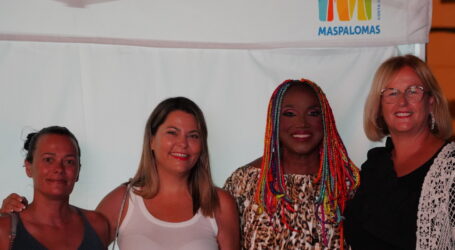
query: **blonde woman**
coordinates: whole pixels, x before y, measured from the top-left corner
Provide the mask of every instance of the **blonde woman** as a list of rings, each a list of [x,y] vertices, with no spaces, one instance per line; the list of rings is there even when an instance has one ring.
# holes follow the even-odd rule
[[[345,228],[348,242],[354,249],[454,249],[455,212],[455,143],[449,141],[452,131],[447,102],[428,66],[417,57],[411,55],[392,57],[382,64],[377,71],[365,106],[364,123],[365,133],[370,140],[377,141],[387,137],[385,147],[371,149],[368,153],[368,158],[361,168],[361,185],[355,197],[347,206]]]

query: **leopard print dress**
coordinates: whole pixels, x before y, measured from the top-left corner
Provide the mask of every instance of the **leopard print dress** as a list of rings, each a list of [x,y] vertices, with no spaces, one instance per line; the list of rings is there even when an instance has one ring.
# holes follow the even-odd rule
[[[288,194],[295,201],[292,205],[295,212],[290,212],[279,207],[276,212],[271,218],[267,213],[257,213],[258,205],[254,203],[254,196],[260,173],[260,169],[247,165],[236,170],[227,180],[224,187],[236,200],[239,209],[241,221],[242,245],[242,249],[307,249],[311,250],[324,249],[340,249],[339,234],[336,226],[328,225],[325,226],[327,241],[327,245],[323,244],[321,222],[315,217],[315,203],[314,203],[317,187],[314,183],[315,176],[311,175],[306,175],[286,174],[285,177]],[[291,229],[283,223],[280,216],[283,212],[286,217],[286,220]]]

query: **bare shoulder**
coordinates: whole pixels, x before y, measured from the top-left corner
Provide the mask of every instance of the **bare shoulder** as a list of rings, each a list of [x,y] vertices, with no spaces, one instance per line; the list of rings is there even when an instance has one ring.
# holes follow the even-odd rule
[[[91,210],[87,210],[81,209],[88,220],[92,225],[96,225],[100,224],[102,226],[107,226],[108,221],[105,216],[104,216],[99,212]]]
[[[236,206],[235,200],[234,199],[230,193],[223,189],[219,188],[217,188],[217,194],[219,198],[220,206],[222,207],[232,205]]]
[[[105,245],[107,247],[110,242],[110,226],[108,221],[106,217],[99,212],[90,210],[86,210],[82,209],[81,210],[91,225]]]
[[[240,167],[235,170],[227,179],[224,185],[224,189],[232,190],[238,188],[236,184],[237,184],[238,179],[244,179],[241,177],[250,172],[252,168],[255,168],[260,169],[262,160],[262,157],[260,157],[247,164]]]
[[[260,157],[247,164],[248,165],[252,166],[256,168],[261,168],[262,158],[264,157]]]
[[[238,219],[239,215],[238,209],[237,208],[237,204],[231,194],[225,190],[221,189],[222,188],[217,188],[217,190],[218,198],[220,202],[220,206],[215,213],[215,216],[218,221],[232,220],[233,218]]]
[[[0,249],[8,249],[10,241],[11,225],[11,218],[8,214],[0,215]]]
[[[109,207],[116,206],[120,206],[121,203],[125,195],[125,193],[127,190],[127,186],[123,184],[113,190],[104,197],[98,205],[96,210],[98,211],[98,208],[103,207]]]
[[[217,192],[219,199],[219,205],[220,205],[215,214],[217,221],[223,223],[228,221],[237,220],[239,218],[237,205],[233,197],[226,191],[222,189],[218,188],[217,187]]]
[[[103,198],[95,210],[100,213],[108,220],[110,231],[110,239],[113,240],[117,226],[117,222],[121,208],[122,202],[125,197],[127,191],[127,187],[124,183],[113,190]],[[126,213],[128,207],[128,203],[129,202],[125,201],[125,205],[121,217],[121,221],[122,221]]]

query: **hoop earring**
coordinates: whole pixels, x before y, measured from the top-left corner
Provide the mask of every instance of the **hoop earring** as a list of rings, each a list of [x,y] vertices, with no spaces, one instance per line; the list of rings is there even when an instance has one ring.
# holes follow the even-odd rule
[[[433,113],[434,112],[430,112],[430,130],[433,131],[435,130],[435,119]]]

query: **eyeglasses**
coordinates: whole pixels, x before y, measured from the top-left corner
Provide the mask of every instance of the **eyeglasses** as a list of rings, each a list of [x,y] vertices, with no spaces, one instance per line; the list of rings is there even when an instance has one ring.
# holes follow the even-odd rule
[[[424,93],[426,93],[426,91],[424,91],[424,87],[422,86],[413,85],[405,89],[404,94],[404,95],[406,99],[409,103],[416,103],[421,101],[423,97]],[[381,95],[384,102],[388,104],[392,104],[397,103],[400,97],[400,96],[404,93],[399,90],[395,88],[385,88],[381,90]]]

